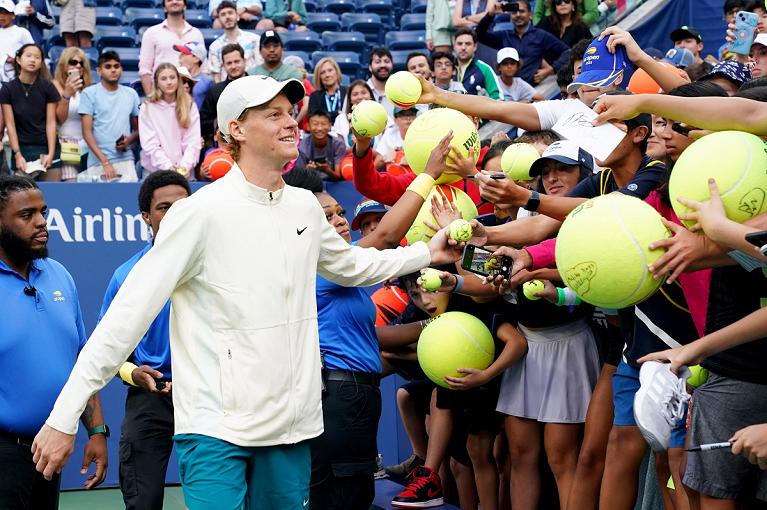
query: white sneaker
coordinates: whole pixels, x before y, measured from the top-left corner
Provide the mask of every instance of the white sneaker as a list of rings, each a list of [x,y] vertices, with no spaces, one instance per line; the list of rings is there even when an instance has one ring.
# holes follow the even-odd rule
[[[641,433],[654,451],[667,451],[672,430],[678,420],[682,419],[685,407],[690,397],[686,390],[685,381],[691,375],[689,369],[683,367],[678,376],[670,371],[669,364],[652,361],[643,363],[640,372],[640,388],[635,395],[634,406],[634,416]]]

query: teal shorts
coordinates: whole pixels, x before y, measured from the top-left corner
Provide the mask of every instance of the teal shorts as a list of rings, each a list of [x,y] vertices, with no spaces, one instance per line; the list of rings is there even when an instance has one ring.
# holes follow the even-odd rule
[[[192,434],[183,434],[173,437],[179,462],[179,471],[186,507],[191,510],[307,510],[309,501],[309,486],[311,470],[311,457],[309,443],[305,441],[297,444],[260,447],[241,447],[225,441],[207,436]]]

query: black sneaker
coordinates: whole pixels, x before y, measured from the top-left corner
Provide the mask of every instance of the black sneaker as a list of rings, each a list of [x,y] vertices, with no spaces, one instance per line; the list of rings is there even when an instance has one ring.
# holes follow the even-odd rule
[[[426,460],[414,454],[398,465],[388,466],[384,469],[388,475],[392,477],[404,479],[417,467],[422,466]]]
[[[440,478],[436,473],[426,466],[422,466],[414,469],[409,476],[410,482],[406,488],[392,500],[391,505],[396,508],[430,508],[444,505]]]

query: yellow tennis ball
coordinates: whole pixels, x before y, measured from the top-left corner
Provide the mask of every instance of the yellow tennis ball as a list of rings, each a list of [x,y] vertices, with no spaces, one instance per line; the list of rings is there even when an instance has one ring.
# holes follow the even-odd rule
[[[447,108],[438,108],[426,112],[418,116],[409,127],[405,136],[403,147],[408,164],[415,174],[420,174],[424,169],[431,153],[448,132],[452,130],[453,136],[451,143],[464,157],[469,157],[469,150],[473,148],[475,164],[479,156],[480,150],[480,137],[472,120],[463,113]],[[454,182],[460,180],[460,176],[450,175],[444,175],[437,180],[438,184]]]
[[[687,384],[693,388],[697,388],[706,382],[707,382],[709,374],[708,370],[698,365],[688,367],[692,374],[687,380]]]
[[[533,145],[526,143],[515,143],[508,146],[504,151],[501,158],[501,168],[508,178],[520,181],[526,181],[531,180],[530,169],[533,163],[540,158],[539,152]]]
[[[678,202],[677,198],[682,197],[703,202],[711,197],[707,179],[715,178],[727,216],[731,220],[741,223],[767,211],[767,177],[764,173],[767,169],[767,155],[764,142],[758,137],[748,133],[733,131],[724,131],[710,134],[694,142],[683,152],[674,166],[669,182],[669,193],[674,211],[679,215],[688,209]],[[685,221],[688,226],[693,222]]]
[[[351,119],[351,124],[354,130],[361,135],[367,137],[373,137],[383,132],[387,124],[388,119],[386,111],[382,105],[375,101],[371,100],[363,100],[355,106],[352,112]]]
[[[387,80],[385,86],[386,97],[394,104],[404,109],[410,108],[416,104],[422,92],[421,84],[417,77],[413,74],[407,71],[399,71],[390,76]]]
[[[534,294],[542,291],[543,292],[545,287],[543,281],[539,280],[532,280],[523,284],[523,293],[526,298],[530,300],[537,300],[542,299]]]
[[[470,223],[463,219],[455,219],[449,226],[449,234],[450,238],[458,242],[465,242],[470,240],[472,236],[473,230]]]
[[[457,368],[474,368],[482,370],[488,367],[494,360],[495,349],[493,336],[483,322],[472,315],[461,312],[447,312],[438,316],[421,332],[417,347],[417,355],[420,366],[429,379],[438,385],[447,388],[448,384],[444,380],[444,376],[461,377],[465,374],[457,373]]]
[[[663,283],[663,279],[655,279],[647,268],[663,254],[663,250],[650,250],[647,245],[669,236],[658,212],[642,200],[618,193],[613,193],[586,201],[573,210],[564,221],[558,235],[555,253],[557,268],[565,283],[585,301],[604,308],[619,309],[638,303],[653,294]]]
[[[466,193],[459,189],[448,185],[438,185],[431,191],[416,217],[413,224],[406,234],[406,241],[411,245],[419,241],[428,242],[436,232],[425,224],[426,221],[433,225],[437,226],[437,222],[431,212],[431,205],[432,197],[438,196],[442,200],[446,200],[451,203],[453,207],[459,210],[463,219],[468,220],[475,218],[478,214],[476,206],[472,200]]]
[[[440,276],[440,271],[432,268],[428,268],[422,273],[421,277],[421,283],[424,288],[428,291],[432,292],[436,291],[441,287],[442,283]]]

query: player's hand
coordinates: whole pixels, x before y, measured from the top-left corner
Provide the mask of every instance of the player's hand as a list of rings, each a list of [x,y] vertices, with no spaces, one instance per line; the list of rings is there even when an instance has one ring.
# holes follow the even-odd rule
[[[451,129],[440,141],[435,148],[431,152],[424,168],[424,172],[435,180],[439,179],[446,168],[448,156],[451,150],[450,142],[453,140],[453,133]]]
[[[622,29],[617,26],[611,26],[604,30],[599,36],[599,40],[603,40],[607,36],[607,41],[606,46],[609,52],[614,54],[618,46],[624,47],[630,60],[635,63],[640,61],[648,56],[641,48],[628,31]]]
[[[50,481],[55,473],[60,473],[73,451],[75,436],[61,432],[45,424],[44,424],[36,436],[32,445],[33,461],[36,466],[36,470],[42,474],[46,480]]]
[[[701,202],[681,197],[677,198],[678,202],[690,209],[680,214],[679,219],[696,222],[689,228],[693,233],[702,230],[712,241],[718,242],[721,238],[722,233],[731,222],[727,217],[716,182],[713,178],[708,178],[708,185],[710,192],[710,199],[706,201]]]
[[[746,427],[736,432],[730,440],[733,444],[731,450],[733,454],[745,456],[750,463],[757,465],[761,470],[767,470],[767,424],[759,424]]]
[[[697,365],[703,361],[704,357],[698,353],[697,349],[691,344],[677,348],[669,349],[648,354],[636,360],[639,364],[649,361],[667,362],[670,363],[670,369],[673,373],[678,374],[681,368]]]
[[[474,149],[470,148],[468,152],[468,157],[465,157],[462,152],[451,146],[451,150],[447,157],[447,161],[446,165],[447,169],[446,173],[452,175],[456,175],[462,178],[467,178],[476,174],[477,172]]]
[[[456,275],[449,272],[444,271],[440,271],[439,276],[442,283],[438,289],[431,291],[426,289],[423,285],[422,279],[420,276],[417,280],[417,284],[419,288],[422,292],[434,293],[439,292],[451,292],[456,287],[457,281]],[[429,269],[427,268],[421,270],[421,276]]]
[[[138,386],[143,388],[151,393],[161,395],[169,394],[171,391],[171,382],[164,382],[164,387],[161,389],[157,389],[157,381],[163,377],[162,373],[146,365],[142,365],[134,369],[131,374],[133,382]]]
[[[91,462],[96,465],[95,472],[86,478],[84,485],[85,490],[91,489],[101,484],[105,479],[107,471],[108,459],[106,439],[103,434],[95,434],[89,438],[85,446],[81,471],[81,475],[87,475]]]
[[[416,75],[421,85],[422,91],[417,103],[422,104],[438,104],[438,99],[440,95],[443,91],[419,75]]]
[[[444,228],[436,232],[427,245],[431,255],[431,265],[437,265],[450,264],[454,263],[460,259],[465,243],[459,243],[449,238],[448,229]]]
[[[489,379],[485,371],[472,368],[459,368],[457,371],[466,375],[462,377],[457,377],[445,376],[444,381],[449,385],[451,390],[468,390],[482,385],[488,382]]]
[[[641,113],[640,109],[641,103],[640,95],[604,95],[599,97],[596,104],[593,108],[593,111],[598,114],[596,118],[591,123],[596,126],[603,124],[611,120],[627,120],[635,117]]]
[[[692,263],[697,260],[699,254],[704,253],[705,249],[705,236],[692,233],[685,227],[661,218],[663,223],[672,233],[672,237],[654,242],[649,245],[649,250],[666,249],[665,253],[649,266],[649,270],[655,279],[661,279],[668,273],[667,283],[673,283],[686,269]]]

